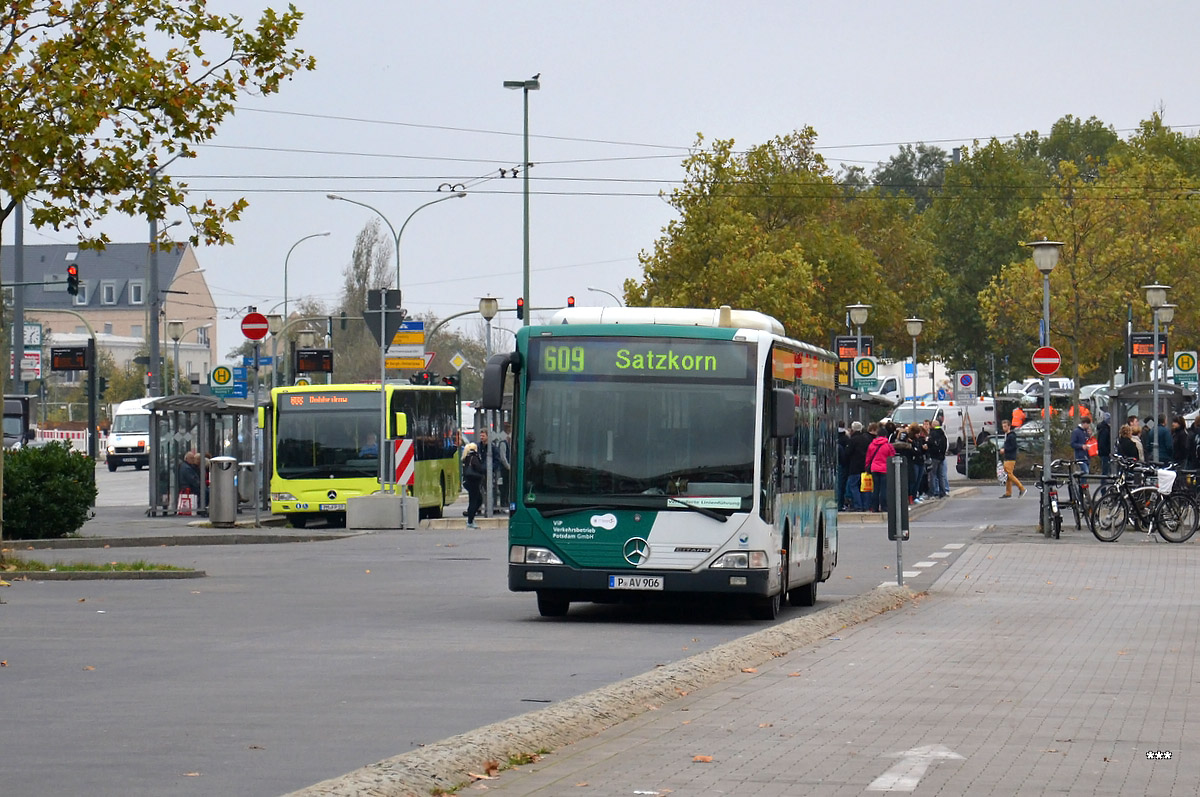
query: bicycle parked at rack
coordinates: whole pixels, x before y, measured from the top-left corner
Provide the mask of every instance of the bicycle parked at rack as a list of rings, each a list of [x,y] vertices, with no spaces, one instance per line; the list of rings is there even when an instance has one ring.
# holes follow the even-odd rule
[[[1040,518],[1045,516],[1044,508],[1049,500],[1049,531],[1043,529],[1043,533],[1056,539],[1061,538],[1062,516],[1062,507],[1068,505],[1076,508],[1077,529],[1079,526],[1078,503],[1071,491],[1072,477],[1069,463],[1064,467],[1065,460],[1056,460],[1051,463],[1050,479],[1045,479],[1040,476],[1044,469],[1041,465],[1033,465],[1034,472],[1039,475],[1037,482],[1037,488],[1041,494],[1039,502]],[[1068,486],[1068,500],[1064,503],[1060,498],[1059,487]]]
[[[1116,467],[1116,477],[1095,502],[1089,525],[1095,537],[1102,542],[1115,542],[1130,524],[1149,535],[1156,532],[1166,541],[1176,543],[1185,542],[1195,531],[1194,524],[1196,512],[1190,498],[1185,494],[1172,492],[1176,474],[1170,468],[1160,468],[1123,457],[1113,457]]]

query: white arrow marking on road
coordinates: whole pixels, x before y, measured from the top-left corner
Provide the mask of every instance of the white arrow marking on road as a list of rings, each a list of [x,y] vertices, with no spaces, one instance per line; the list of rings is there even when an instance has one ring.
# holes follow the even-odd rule
[[[892,753],[887,757],[900,757],[900,761],[876,779],[867,787],[867,791],[888,791],[911,792],[915,790],[920,780],[934,761],[940,759],[964,760],[964,757],[941,745],[928,745],[897,753]]]

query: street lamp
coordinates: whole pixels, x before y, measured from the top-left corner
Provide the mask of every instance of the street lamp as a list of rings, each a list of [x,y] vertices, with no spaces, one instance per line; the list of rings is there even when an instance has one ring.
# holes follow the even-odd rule
[[[1050,346],[1049,330],[1050,326],[1050,275],[1058,262],[1063,244],[1059,242],[1053,242],[1044,240],[1025,244],[1033,249],[1032,255],[1036,267],[1043,277],[1043,333],[1041,342],[1043,346]],[[1042,403],[1043,407],[1043,469],[1042,473],[1043,489],[1041,493],[1041,521],[1043,534],[1048,537],[1051,532],[1049,494],[1048,486],[1051,480],[1051,453],[1050,376],[1046,373],[1043,377]]]
[[[149,247],[148,290],[150,294],[150,305],[148,309],[148,340],[150,371],[159,375],[152,378],[148,387],[148,396],[153,397],[161,395],[161,348],[159,336],[159,317],[162,304],[158,282],[158,240],[161,234],[183,222],[179,220],[172,222],[159,231],[157,219],[152,217],[149,223]],[[152,169],[152,181],[154,172]]]
[[[1141,286],[1146,293],[1147,301],[1152,310],[1153,320],[1153,401],[1152,415],[1156,426],[1152,436],[1154,462],[1160,462],[1159,433],[1157,426],[1159,422],[1159,370],[1160,366],[1159,349],[1159,325],[1161,312],[1166,305],[1166,296],[1170,286],[1155,284]],[[1173,307],[1169,312],[1173,320]]]
[[[605,294],[612,298],[617,302],[618,306],[624,306],[622,300],[614,294],[606,290],[595,287],[589,286],[588,285],[587,290],[593,292],[597,292]]]
[[[484,517],[491,517],[493,510],[493,484],[494,476],[491,456],[493,411],[489,409],[485,414],[485,424],[489,437],[489,447],[485,463],[486,471],[486,490],[484,510]],[[499,309],[498,299],[490,296],[481,297],[479,301],[479,313],[486,321],[485,360],[485,368],[492,354],[491,324]]]
[[[522,166],[523,186],[523,301],[526,308],[530,308],[530,286],[529,205],[529,171],[530,167],[529,150],[529,91],[540,89],[540,73],[527,80],[503,80],[503,87],[510,89],[518,89],[523,91],[524,119],[523,133],[524,153]],[[530,322],[529,314],[527,311],[523,320],[523,325],[528,326]]]
[[[292,251],[301,243],[306,240],[317,237],[328,237],[331,233],[327,230],[322,232],[306,235],[295,242],[289,249],[285,257],[283,291],[283,316],[286,320],[288,316],[288,264]]]
[[[915,411],[917,395],[916,391],[917,375],[917,339],[923,330],[924,319],[913,317],[905,319],[907,333],[913,338],[913,364],[912,387],[912,398],[914,410],[913,420],[916,418]]]
[[[868,319],[869,312],[872,306],[865,304],[846,305],[851,323],[855,325],[857,333],[856,338],[856,357],[860,357],[865,356],[863,351],[862,342],[862,333],[861,329]],[[854,388],[854,374],[850,375],[850,386]]]
[[[180,382],[180,368],[179,364],[180,358],[180,343],[181,339],[191,332],[213,327],[212,321],[199,326],[184,330],[185,321],[179,320],[172,320],[167,322],[167,334],[174,342],[174,368],[176,383],[177,387]]]
[[[348,202],[369,209],[378,215],[388,227],[392,234],[395,246],[396,280],[396,290],[401,289],[401,263],[400,242],[405,228],[414,215],[422,209],[451,199],[467,197],[466,191],[458,191],[451,194],[420,205],[410,213],[401,226],[398,233],[390,221],[380,210],[366,203],[333,193],[327,194],[327,199]]]

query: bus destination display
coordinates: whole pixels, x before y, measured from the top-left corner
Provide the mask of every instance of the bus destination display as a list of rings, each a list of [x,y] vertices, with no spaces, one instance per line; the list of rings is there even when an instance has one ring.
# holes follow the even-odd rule
[[[663,338],[563,338],[530,340],[530,365],[532,377],[609,377],[661,379],[710,379],[734,381],[744,381],[751,378],[751,348],[748,344],[725,341],[700,341]]]
[[[377,392],[307,392],[289,393],[280,397],[279,404],[281,410],[296,409],[361,410],[380,410],[380,398]]]

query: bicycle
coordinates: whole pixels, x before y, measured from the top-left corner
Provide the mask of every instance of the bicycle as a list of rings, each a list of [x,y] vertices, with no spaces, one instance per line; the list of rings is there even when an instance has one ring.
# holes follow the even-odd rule
[[[1095,503],[1090,524],[1093,535],[1102,542],[1115,542],[1131,522],[1139,530],[1149,535],[1156,532],[1167,542],[1183,542],[1193,534],[1196,529],[1187,530],[1197,517],[1190,498],[1185,495],[1171,492],[1176,473],[1168,468],[1159,469],[1127,458],[1114,457],[1114,463],[1118,464],[1117,473],[1110,486]]]
[[[1040,494],[1039,501],[1039,518],[1045,517],[1046,502],[1049,501],[1049,530],[1043,529],[1043,533],[1056,539],[1061,538],[1062,516],[1058,493],[1059,481],[1055,476],[1055,466],[1061,463],[1061,459],[1051,463],[1051,469],[1050,478],[1038,478],[1037,485]],[[1033,470],[1040,475],[1045,469],[1039,465],[1034,465]]]

